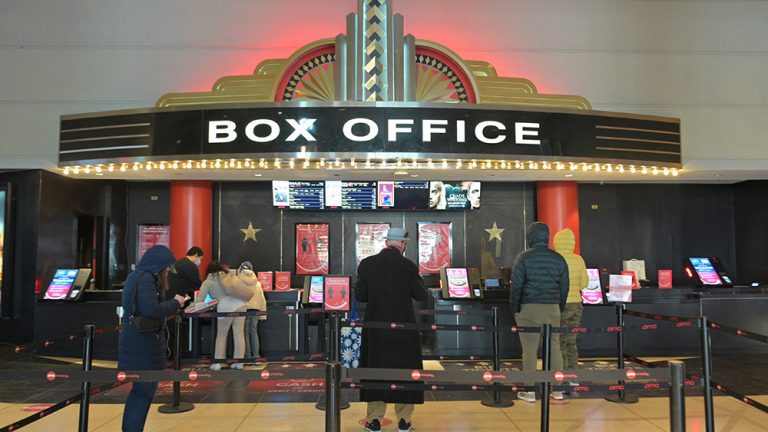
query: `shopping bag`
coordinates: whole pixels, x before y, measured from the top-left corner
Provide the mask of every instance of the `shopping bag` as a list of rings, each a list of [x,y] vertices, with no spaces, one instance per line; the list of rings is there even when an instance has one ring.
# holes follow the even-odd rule
[[[362,332],[362,328],[358,327],[342,327],[341,331],[340,350],[340,356],[342,367],[353,368],[359,367]],[[349,316],[350,321],[353,321],[357,319],[356,308],[356,301],[352,301]]]

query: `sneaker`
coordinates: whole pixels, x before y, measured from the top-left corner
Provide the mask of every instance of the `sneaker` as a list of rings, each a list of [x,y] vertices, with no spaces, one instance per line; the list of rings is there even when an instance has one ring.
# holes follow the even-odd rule
[[[244,363],[234,363],[231,365],[231,369],[242,370],[244,367]]]
[[[410,432],[412,431],[410,422],[406,422],[402,417],[399,421],[398,428],[398,432]]]
[[[221,369],[221,364],[219,363],[214,363],[210,365],[210,370],[216,371],[220,371]]]
[[[551,396],[554,400],[558,401],[561,401],[565,399],[564,395],[562,391],[553,391],[551,392]]]
[[[365,431],[368,432],[377,432],[381,431],[381,425],[379,419],[375,419],[369,422],[367,421],[365,425]]]
[[[536,399],[535,392],[518,392],[517,394],[517,398],[521,400],[523,400],[527,402],[534,403],[536,402]]]

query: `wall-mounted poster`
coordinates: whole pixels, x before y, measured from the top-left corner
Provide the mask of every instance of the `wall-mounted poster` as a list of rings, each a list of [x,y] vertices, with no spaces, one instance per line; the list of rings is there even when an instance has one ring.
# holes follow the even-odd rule
[[[419,270],[421,274],[438,274],[442,268],[450,265],[452,249],[452,223],[418,222],[418,238]]]
[[[296,225],[296,275],[329,274],[329,224],[312,224],[300,223]]]
[[[153,246],[158,245],[169,246],[169,226],[157,224],[147,224],[143,225],[138,225],[137,259],[137,263],[146,251]]]
[[[356,223],[356,255],[358,264],[365,258],[369,256],[374,255],[381,251],[385,246],[385,238],[391,225],[387,223]]]

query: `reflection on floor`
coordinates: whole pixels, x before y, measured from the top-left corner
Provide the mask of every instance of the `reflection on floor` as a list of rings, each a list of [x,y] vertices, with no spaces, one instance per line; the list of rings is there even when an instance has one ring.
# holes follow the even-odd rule
[[[213,431],[218,432],[256,430],[281,431],[323,431],[324,412],[316,410],[314,406],[323,388],[322,380],[287,380],[283,382],[182,382],[182,400],[196,404],[195,409],[187,413],[170,415],[157,413],[156,406],[151,410],[146,431]],[[515,406],[503,409],[483,407],[478,401],[490,395],[482,392],[425,392],[426,403],[415,410],[414,426],[417,431],[539,431],[540,404],[517,401]],[[668,402],[664,391],[647,391],[640,394],[640,403],[630,405],[618,405],[604,401],[599,393],[575,395],[563,404],[551,405],[551,431],[663,431],[669,429]],[[78,392],[79,387],[76,383],[47,385],[16,382],[0,382],[0,427],[12,423],[49,404],[58,402]],[[768,404],[766,361],[762,356],[747,359],[733,356],[714,359],[720,368],[729,370],[728,375],[714,378],[729,384],[736,390],[752,395],[761,403]],[[718,431],[768,431],[768,414],[726,396],[718,396],[715,401],[716,427]],[[94,397],[90,417],[90,431],[119,431],[123,404],[129,389],[127,384]],[[72,406],[25,427],[24,431],[49,431],[76,430],[79,407]],[[359,431],[363,429],[358,423],[364,415],[366,404],[358,402],[357,391],[344,390],[344,397],[352,403],[350,409],[342,411],[342,431]],[[687,391],[686,406],[688,431],[704,431],[704,410],[700,390]],[[490,370],[491,362],[445,362],[425,361],[425,369],[466,370]],[[47,368],[54,364],[66,364],[69,359],[37,358],[34,362],[8,361],[0,362],[0,369]],[[322,367],[320,363],[314,365],[282,363],[248,366],[254,369],[266,367],[271,369]],[[579,364],[582,369],[613,369],[615,363],[605,360],[592,360]],[[161,383],[155,403],[162,404],[171,402],[171,383]],[[519,360],[502,363],[502,370],[517,370],[520,366]],[[697,358],[684,359],[692,372],[697,372]],[[98,367],[115,367],[108,362],[99,362]],[[391,423],[384,430],[398,430]]]
[[[226,432],[260,430],[273,432],[286,431],[322,431],[324,427],[324,412],[316,410],[313,403],[227,403],[223,404],[199,404],[190,412],[179,414],[159,414],[155,406],[151,409],[146,428],[146,432],[199,431]],[[617,405],[598,399],[572,400],[562,405],[552,406],[550,427],[551,431],[593,431],[652,432],[669,430],[668,401],[663,398],[646,398],[633,405]],[[506,431],[539,431],[540,405],[521,402],[510,408],[489,408],[472,401],[426,402],[416,408],[413,421],[416,432],[483,431],[493,432]],[[728,397],[715,397],[716,431],[767,431],[768,415]],[[122,404],[94,404],[90,412],[89,431],[110,432],[120,431]],[[30,432],[76,430],[78,422],[78,406],[72,406],[23,428]],[[704,431],[703,401],[699,396],[686,399],[687,432]],[[341,431],[360,431],[364,429],[358,424],[365,414],[365,403],[352,403],[349,409],[342,411]],[[0,424],[5,425],[25,415],[18,404],[0,404]],[[396,431],[396,426],[390,424],[383,431]],[[768,397],[757,397],[763,403],[768,403]]]

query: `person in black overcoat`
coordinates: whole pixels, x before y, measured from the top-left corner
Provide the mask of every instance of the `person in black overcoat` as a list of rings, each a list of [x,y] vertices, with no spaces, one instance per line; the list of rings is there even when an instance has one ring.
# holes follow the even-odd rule
[[[416,323],[413,300],[424,301],[426,296],[423,280],[419,273],[417,265],[403,256],[408,239],[406,230],[399,228],[390,228],[386,238],[386,246],[380,253],[363,259],[358,268],[358,276],[355,293],[356,300],[366,304],[363,322],[389,322]],[[363,326],[360,361],[360,367],[369,368],[423,369],[419,331],[404,330],[370,329]],[[386,411],[387,403],[394,403],[400,431],[410,431],[414,404],[424,404],[424,391],[360,390],[360,400],[368,402],[366,421],[366,431],[381,431],[381,421]]]

